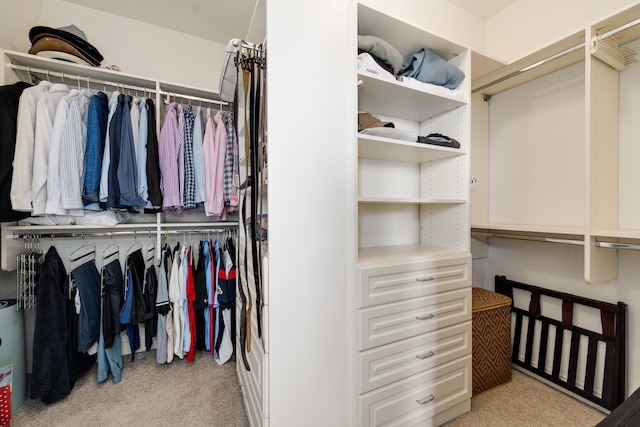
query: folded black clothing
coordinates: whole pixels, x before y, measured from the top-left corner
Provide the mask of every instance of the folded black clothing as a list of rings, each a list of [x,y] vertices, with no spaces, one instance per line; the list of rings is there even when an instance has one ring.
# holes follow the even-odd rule
[[[437,133],[432,133],[426,136],[418,136],[417,143],[423,143],[442,146],[453,148],[460,148],[460,143],[454,139],[444,135]]]

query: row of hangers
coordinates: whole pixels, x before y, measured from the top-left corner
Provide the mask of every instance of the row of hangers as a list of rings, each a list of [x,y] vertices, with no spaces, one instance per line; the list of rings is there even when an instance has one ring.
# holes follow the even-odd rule
[[[27,72],[30,82],[37,84],[41,79],[33,74],[40,74],[44,76],[47,81],[51,81],[51,75],[60,78],[63,84],[67,84],[67,80],[71,79],[76,81],[79,90],[83,89],[86,81],[86,90],[92,90],[91,84],[103,86],[103,92],[107,93],[107,86],[113,87],[122,93],[126,93],[138,97],[141,92],[145,98],[157,91],[151,88],[128,85],[122,82],[109,82],[105,80],[99,80],[86,76],[74,75],[62,72],[58,72],[47,69],[37,69],[27,65],[26,67],[12,64],[13,68],[23,69]],[[166,94],[169,101],[172,96],[175,103],[179,97],[183,105],[186,100],[189,105],[194,101],[198,102],[200,106],[207,105],[210,109],[212,104],[219,104],[221,110],[227,103],[222,101],[193,96],[189,95],[165,92],[161,91],[162,94]]]

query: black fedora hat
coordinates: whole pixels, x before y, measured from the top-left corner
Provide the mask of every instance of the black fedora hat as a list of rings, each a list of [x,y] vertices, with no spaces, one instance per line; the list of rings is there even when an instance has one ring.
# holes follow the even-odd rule
[[[104,58],[96,48],[88,42],[85,33],[73,24],[65,27],[54,28],[43,26],[36,26],[32,28],[29,33],[29,38],[33,46],[40,40],[44,38],[54,39],[58,39],[67,43],[80,53],[82,58],[86,60],[93,65],[99,66]]]

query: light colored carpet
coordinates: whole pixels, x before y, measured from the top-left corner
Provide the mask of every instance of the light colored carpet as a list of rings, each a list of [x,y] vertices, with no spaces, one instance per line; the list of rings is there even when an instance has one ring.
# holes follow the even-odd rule
[[[13,426],[124,426],[128,425],[145,426],[199,426],[242,427],[249,426],[246,416],[235,370],[237,364],[230,362],[219,367],[210,354],[197,352],[194,364],[176,358],[170,365],[156,365],[154,349],[148,353],[137,353],[135,362],[131,363],[129,356],[124,356],[124,368],[121,382],[115,386],[110,379],[100,384],[96,383],[96,367],[77,382],[70,395],[56,404],[46,405],[39,400],[27,400],[13,415]]]
[[[445,424],[446,427],[507,427],[511,426],[526,427],[583,427],[594,426],[604,418],[606,414],[523,373],[513,370],[511,382],[486,391],[472,398],[472,406],[471,411]]]
[[[125,425],[148,426],[169,425],[235,427],[248,426],[235,370],[235,362],[218,366],[210,355],[198,352],[194,364],[179,359],[168,365],[156,365],[154,352],[138,353],[133,364],[126,355],[122,383],[113,386],[110,379],[97,385],[95,368],[80,380],[66,399],[51,405],[46,405],[39,400],[29,400],[13,414],[13,426],[120,426]],[[582,427],[593,426],[604,418],[605,414],[529,376],[514,370],[512,382],[492,389],[472,398],[472,410],[444,425],[448,427],[506,427],[510,426],[527,427]]]

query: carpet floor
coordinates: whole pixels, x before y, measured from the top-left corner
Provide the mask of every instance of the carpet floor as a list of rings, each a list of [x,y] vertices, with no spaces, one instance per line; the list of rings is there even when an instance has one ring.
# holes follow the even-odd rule
[[[12,425],[17,426],[176,426],[181,425],[190,426],[243,427],[248,425],[236,373],[236,364],[231,362],[219,366],[209,354],[198,352],[194,364],[176,358],[170,365],[158,365],[155,361],[155,351],[137,353],[135,362],[130,362],[129,356],[124,356],[124,366],[121,383],[114,385],[110,379],[100,384],[96,383],[97,366],[79,380],[68,397],[51,405],[45,405],[40,399],[28,400],[13,414]]]
[[[154,351],[147,353],[138,353],[133,364],[126,356],[122,380],[118,385],[112,384],[110,379],[100,384],[96,384],[96,367],[79,380],[68,397],[54,404],[46,405],[39,400],[27,400],[13,415],[13,426],[113,426],[132,425],[141,426],[174,425],[228,427],[244,427],[248,424],[235,370],[236,364],[230,362],[220,367],[208,354],[198,353],[194,364],[179,359],[168,365],[156,365]],[[583,427],[594,426],[604,418],[605,414],[529,376],[514,370],[512,381],[473,397],[471,411],[447,423],[445,427],[547,427]]]

